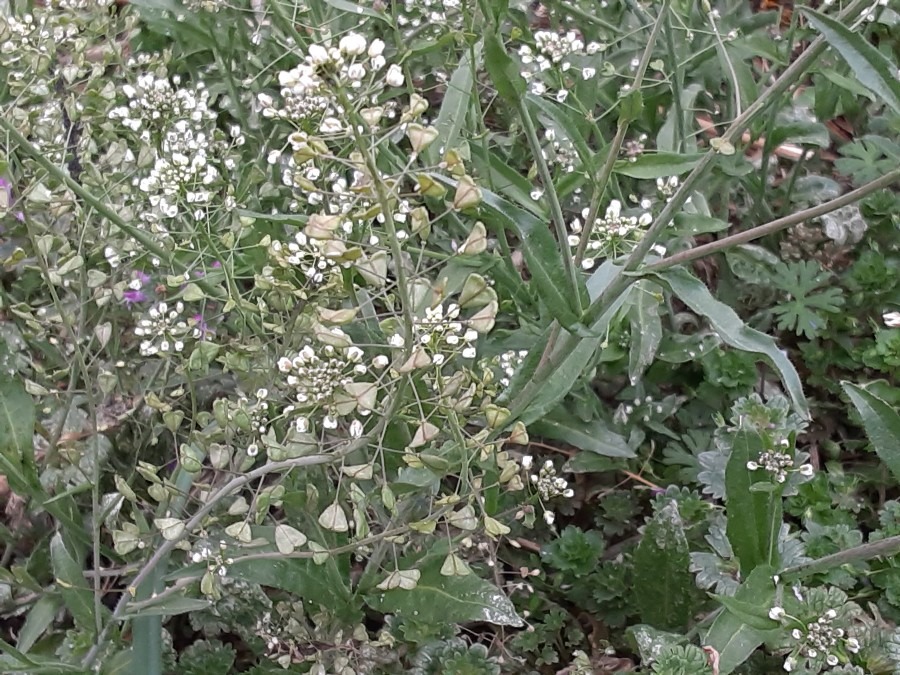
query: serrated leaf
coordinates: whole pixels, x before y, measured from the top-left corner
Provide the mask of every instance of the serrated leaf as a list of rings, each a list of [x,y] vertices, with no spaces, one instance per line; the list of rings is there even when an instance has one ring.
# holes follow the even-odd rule
[[[804,6],[800,11],[806,16],[810,24],[821,33],[830,46],[847,62],[857,79],[874,94],[886,102],[895,114],[900,115],[900,80],[897,75],[898,71],[897,65],[892,63],[863,37],[833,18]]]
[[[841,381],[842,388],[858,411],[862,420],[866,434],[877,455],[889,470],[893,476],[895,480],[900,480],[900,416],[895,408],[863,387],[846,381]]]
[[[631,329],[631,342],[629,354],[629,379],[632,385],[636,384],[644,372],[653,362],[663,336],[662,321],[658,312],[663,300],[662,291],[657,284],[644,280],[636,282],[634,291],[631,295],[629,314]]]
[[[757,461],[765,446],[759,434],[754,432],[740,431],[734,436],[731,453],[726,468],[726,498],[727,536],[735,556],[739,562],[742,575],[746,577],[759,565],[776,566],[778,551],[777,546],[778,534],[782,521],[782,485],[772,492],[752,491],[751,486],[763,477],[764,470],[750,471],[746,463]]]
[[[409,617],[427,624],[441,625],[482,621],[499,625],[521,627],[524,623],[505,594],[492,584],[472,574],[464,576],[442,576],[440,570],[443,560],[441,556],[423,566],[416,587],[410,591],[397,589],[371,593],[366,599],[367,604],[379,612],[395,614],[399,617]]]
[[[699,280],[683,269],[675,268],[651,275],[666,285],[694,312],[706,317],[719,336],[730,346],[746,351],[763,355],[777,371],[796,409],[802,417],[809,419],[809,408],[802,387],[802,382],[796,370],[784,352],[779,349],[772,337],[746,326],[734,310],[712,296],[708,288]]]
[[[50,553],[52,566],[57,585],[66,607],[81,630],[93,633],[96,628],[93,591],[89,586],[83,572],[84,568],[82,563],[75,558],[66,547],[61,534],[57,532],[50,541]]]
[[[690,571],[690,553],[677,503],[673,500],[661,508],[657,514],[646,524],[641,540],[634,554],[634,596],[642,621],[658,628],[667,629],[679,629],[687,625],[692,613],[693,577]]]
[[[654,179],[662,177],[676,176],[686,173],[694,168],[703,156],[698,154],[685,154],[663,152],[645,153],[633,160],[617,160],[614,166],[614,171],[619,174],[638,179]]]

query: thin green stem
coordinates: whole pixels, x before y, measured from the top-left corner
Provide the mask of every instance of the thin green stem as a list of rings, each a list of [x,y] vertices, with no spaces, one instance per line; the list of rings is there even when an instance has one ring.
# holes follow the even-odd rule
[[[840,566],[858,562],[863,562],[879,556],[891,556],[900,551],[900,534],[881,540],[864,544],[807,562],[788,567],[781,572],[781,576],[792,579],[803,577],[833,569]]]
[[[518,113],[523,123],[525,135],[531,150],[532,156],[541,179],[550,208],[551,220],[557,237],[558,245],[567,251],[567,233],[565,219],[556,189],[546,160],[537,135],[537,131],[523,97],[518,100]],[[578,270],[572,256],[564,252],[563,263],[570,286],[573,291],[578,288]],[[575,291],[573,299],[575,311],[579,314],[583,311],[579,294]]]
[[[575,264],[580,265],[589,242],[606,190],[631,120],[620,118],[615,135],[608,148],[606,159],[595,178],[593,191],[584,225],[574,257]],[[654,23],[646,46],[643,52],[631,86],[631,91],[639,91],[641,87],[658,38],[664,24],[664,20],[669,12],[669,0],[664,0],[659,10],[659,15]]]
[[[684,89],[684,74],[681,68],[675,67],[671,81],[673,112],[675,116],[675,152],[683,152],[686,140],[684,121],[684,112],[682,107],[681,94]],[[674,30],[671,19],[671,12],[666,13],[665,35],[667,55],[671,64],[676,64],[676,54],[674,36]]]

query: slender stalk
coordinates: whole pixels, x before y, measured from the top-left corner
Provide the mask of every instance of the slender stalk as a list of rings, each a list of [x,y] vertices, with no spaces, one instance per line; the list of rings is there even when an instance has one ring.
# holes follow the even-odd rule
[[[788,215],[770,222],[710,243],[679,252],[649,265],[641,267],[641,271],[657,272],[702,258],[722,250],[746,243],[780,231],[808,220],[816,218],[856,202],[875,191],[885,188],[900,180],[900,169],[896,169],[883,176],[837,198],[811,208]]]
[[[900,551],[900,534],[881,540],[864,544],[807,562],[798,564],[785,569],[780,573],[784,577],[797,578],[807,576],[852,563],[866,561],[876,557],[893,555]]]
[[[644,237],[638,244],[616,276],[585,312],[583,323],[589,326],[628,288],[634,275],[630,274],[637,269],[669,223],[680,210],[700,180],[716,159],[717,151],[711,148],[701,159],[651,225]],[[766,91],[736,118],[722,136],[722,142],[733,143],[738,140],[743,132],[771,102],[799,80],[805,72],[827,47],[825,39],[820,36],[799,56]],[[558,367],[582,338],[566,332],[552,353],[535,372],[509,408],[523,411],[543,384],[544,379]],[[838,18],[845,20],[853,18],[868,5],[868,0],[855,0]],[[516,418],[512,414],[510,423]]]
[[[606,160],[597,175],[594,183],[594,187],[584,226],[574,258],[576,264],[580,265],[591,236],[600,207],[602,201],[631,120],[620,118],[615,136],[609,146]],[[659,10],[659,14],[654,24],[631,85],[631,91],[639,91],[641,87],[658,38],[669,10],[669,0],[664,0]]]
[[[550,208],[551,218],[559,246],[566,250],[568,246],[565,219],[556,189],[554,185],[550,170],[543,153],[534,123],[525,103],[524,98],[520,98],[518,104],[518,112],[524,126],[525,136],[531,149],[532,155],[545,190]],[[578,284],[578,276],[577,261],[564,252],[563,263],[570,285],[574,292],[574,309],[579,315],[582,311],[581,298],[577,292]]]

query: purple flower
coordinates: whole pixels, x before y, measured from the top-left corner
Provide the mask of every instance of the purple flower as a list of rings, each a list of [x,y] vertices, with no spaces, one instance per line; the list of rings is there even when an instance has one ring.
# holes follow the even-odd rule
[[[140,282],[142,286],[148,284],[151,280],[150,275],[140,271],[134,271],[134,277]]]
[[[12,183],[0,176],[0,209],[4,210],[9,209],[13,206],[14,202]],[[21,222],[24,222],[24,214],[21,210],[14,213],[15,218]]]
[[[193,315],[192,319],[195,323],[195,329],[199,331],[199,340],[206,340],[207,334],[212,332],[209,328],[207,322],[204,320],[203,315],[198,313],[198,314]]]
[[[147,301],[147,296],[140,290],[128,289],[123,292],[123,302],[129,307],[134,304]]]

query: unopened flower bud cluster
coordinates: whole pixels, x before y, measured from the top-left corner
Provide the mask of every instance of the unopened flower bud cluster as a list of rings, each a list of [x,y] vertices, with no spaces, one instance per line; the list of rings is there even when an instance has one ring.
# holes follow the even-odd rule
[[[784,483],[789,473],[798,472],[803,476],[810,477],[813,473],[813,465],[805,464],[794,470],[794,453],[790,446],[790,442],[786,439],[781,439],[777,449],[767,450],[761,453],[756,460],[748,461],[746,467],[751,471],[763,470],[771,474],[777,483]]]
[[[328,240],[322,240],[309,237],[304,232],[298,232],[291,241],[285,243],[276,240],[271,243],[268,252],[273,261],[280,266],[297,268],[302,274],[305,282],[304,286],[321,286],[334,279],[340,272],[340,266],[336,259],[345,248],[335,249]]]
[[[501,371],[501,375],[499,379],[500,384],[504,387],[508,387],[512,378],[517,370],[524,361],[528,354],[528,350],[509,350],[500,354],[499,359],[499,366]]]
[[[295,403],[292,408],[304,413],[294,421],[298,432],[304,433],[310,429],[309,413],[320,411],[325,413],[322,424],[325,429],[332,430],[338,427],[337,397],[359,377],[367,374],[369,368],[362,362],[364,350],[352,345],[340,347],[331,344],[306,344],[294,357],[284,356],[277,361],[278,370],[285,375],[285,383],[293,392]],[[354,435],[357,428],[360,436],[363,428],[361,424],[353,425]],[[334,333],[346,338],[342,331],[333,328]],[[360,409],[359,414],[366,415],[372,411]]]
[[[385,43],[378,38],[370,42],[362,34],[351,32],[342,36],[337,46],[316,44],[311,45],[302,63],[290,70],[278,73],[281,101],[278,105],[273,97],[264,93],[257,96],[263,117],[288,120],[303,129],[325,135],[341,134],[347,131],[348,111],[344,110],[334,93],[333,87],[341,87],[351,99],[357,96],[354,92],[370,94],[384,87],[402,87],[406,81],[401,68],[395,64],[388,66],[385,72],[376,76],[388,64],[384,55]]]
[[[603,216],[596,219],[592,228],[582,263],[583,269],[591,269],[604,259],[618,256],[631,250],[643,237],[645,230],[652,221],[652,215],[647,211],[638,216],[622,214],[622,204],[617,200],[612,200]],[[589,216],[589,209],[585,208],[582,212],[582,218],[574,218],[570,224],[571,233],[568,238],[568,243],[573,252],[577,250],[584,227],[582,220]]]
[[[458,353],[464,358],[474,358],[476,354],[475,343],[479,335],[474,329],[466,328],[464,322],[459,319],[460,307],[452,302],[446,309],[441,305],[425,309],[423,317],[416,317],[414,324],[415,343],[423,346],[435,365],[441,366],[450,358]],[[391,346],[401,348],[405,345],[402,335],[396,334],[389,339]]]
[[[562,497],[568,499],[574,497],[574,490],[568,487],[567,480],[558,475],[552,460],[547,459],[543,464],[537,474],[530,474],[530,481],[536,488],[542,500],[546,501],[558,497]],[[521,461],[524,470],[529,471],[533,464],[533,457],[527,454]]]
[[[574,69],[578,72],[580,79],[589,80],[597,76],[596,60],[592,57],[606,48],[599,43],[593,42],[586,45],[575,31],[560,33],[548,31],[536,31],[535,36],[535,48],[525,45],[519,46],[518,53],[522,66],[521,76],[528,82],[529,89],[532,94],[542,96],[551,90],[539,75],[547,72],[568,73]],[[559,102],[564,102],[569,94],[569,88],[559,86],[552,96]]]
[[[141,356],[163,355],[182,352],[188,341],[199,339],[202,335],[199,327],[191,324],[183,316],[185,308],[183,303],[179,301],[172,306],[165,302],[160,302],[149,309],[146,316],[138,321],[134,334],[143,339],[140,345],[140,352]]]
[[[254,440],[247,447],[247,456],[254,457],[259,454],[261,438],[267,433],[270,424],[267,400],[269,393],[267,389],[261,388],[255,392],[255,399],[252,403],[247,397],[241,397],[237,403],[249,419],[250,432]]]
[[[771,619],[793,627],[790,632],[791,639],[797,644],[786,659],[783,666],[785,671],[791,672],[797,668],[800,659],[823,661],[827,668],[834,667],[846,659],[842,659],[847,653],[856,654],[860,649],[859,641],[853,637],[849,637],[845,629],[834,625],[839,613],[834,609],[829,609],[812,621],[804,622],[788,615],[782,607],[771,607],[768,614]]]

